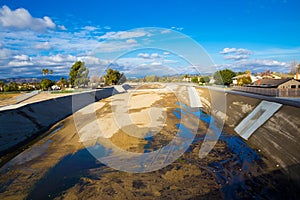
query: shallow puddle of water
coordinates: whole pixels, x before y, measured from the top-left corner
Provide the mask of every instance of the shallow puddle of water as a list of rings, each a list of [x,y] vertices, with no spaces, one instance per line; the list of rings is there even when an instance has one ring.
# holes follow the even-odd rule
[[[55,127],[49,134],[50,135],[52,135],[57,132],[61,130],[64,126],[64,125],[65,124],[61,123]]]
[[[31,192],[26,199],[51,199],[58,195],[62,192],[70,188],[80,181],[80,177],[87,176],[90,169],[99,168],[105,166],[101,163],[95,159],[95,157],[91,155],[88,149],[83,149],[73,154],[68,155],[61,160],[56,166],[49,170],[45,176],[37,183]],[[102,147],[104,152],[105,151],[104,147],[98,145],[98,149]]]
[[[219,157],[224,159],[208,163],[210,173],[215,177],[217,182],[221,185],[221,189],[224,199],[239,199],[243,197],[257,199],[271,199],[276,198],[276,195],[281,194],[282,197],[292,197],[296,194],[294,190],[292,194],[284,194],[291,189],[288,188],[293,188],[292,184],[284,181],[279,183],[275,178],[270,175],[265,175],[261,173],[267,167],[258,153],[250,147],[238,136],[225,133],[221,133],[218,139],[221,142],[225,142],[226,151]],[[200,114],[193,111],[187,106],[183,104],[183,108],[188,112],[199,117],[199,120],[205,123],[207,127],[208,127],[215,132],[219,130],[215,121],[211,115],[204,113],[199,109]],[[205,136],[196,136],[193,141],[192,145],[200,142],[204,141]],[[281,171],[271,172],[271,174],[282,176],[284,176]],[[177,118],[180,109],[176,109],[174,113]],[[193,150],[192,146],[186,151],[190,154]],[[181,115],[186,113],[180,112]]]
[[[34,159],[43,155],[51,144],[52,140],[49,140],[39,146],[35,146],[31,148],[26,150],[15,157],[3,166],[0,168],[1,173],[5,173],[5,171],[9,170],[10,167],[16,165],[20,165],[30,161]]]

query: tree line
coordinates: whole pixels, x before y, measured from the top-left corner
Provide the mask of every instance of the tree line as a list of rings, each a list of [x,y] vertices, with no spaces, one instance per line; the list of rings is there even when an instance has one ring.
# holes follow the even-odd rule
[[[59,81],[54,81],[48,78],[43,78],[40,82],[28,83],[21,83],[13,82],[5,83],[4,81],[0,81],[0,92],[20,91],[43,90],[50,90],[52,86],[57,86],[55,87],[63,90],[67,87],[73,88],[77,88],[88,87],[89,83],[93,83],[95,87],[98,87],[102,82],[102,86],[107,85],[112,85],[121,84],[126,81],[126,76],[122,73],[117,70],[115,70],[108,68],[105,75],[101,77],[95,76],[89,77],[89,70],[86,66],[84,62],[80,61],[76,61],[71,67],[69,72],[69,76],[68,80],[62,77]],[[51,69],[43,68],[41,71],[43,76],[51,75],[55,72]]]
[[[42,90],[49,90],[52,86],[56,85],[60,89],[64,89],[67,87],[74,88],[79,88],[91,86],[92,87],[97,87],[100,85],[111,85],[122,84],[127,80],[125,75],[117,70],[112,69],[108,68],[105,75],[101,77],[94,75],[91,77],[89,77],[89,70],[86,66],[84,62],[78,61],[71,66],[68,79],[62,78],[56,82],[51,80],[47,78],[43,78],[39,83],[24,83],[20,84],[13,82],[7,84],[0,80],[0,92],[17,91],[27,91],[39,89]],[[189,82],[192,82],[202,84],[208,84],[214,78],[215,84],[224,85],[228,85],[232,84],[232,78],[240,74],[248,73],[246,72],[240,73],[236,73],[229,69],[223,69],[225,70],[220,70],[214,73],[213,76],[204,76],[192,75],[184,74],[186,75],[164,76],[148,75],[141,78],[131,79],[131,81],[136,82],[182,82],[183,78]],[[248,84],[252,82],[250,76],[242,76],[238,81],[239,85]],[[54,73],[52,69],[43,68],[41,73],[45,76],[49,74],[51,75]]]

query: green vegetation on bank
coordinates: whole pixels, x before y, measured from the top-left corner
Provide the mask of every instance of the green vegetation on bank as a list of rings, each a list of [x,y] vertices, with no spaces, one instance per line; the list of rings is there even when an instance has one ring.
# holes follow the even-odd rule
[[[77,90],[61,90],[59,91],[52,91],[51,94],[59,94],[72,93],[77,92]]]
[[[76,61],[72,66],[69,73],[69,81],[72,87],[85,87],[87,86],[89,81],[88,77],[89,73],[89,69],[85,66],[85,63],[81,61]]]
[[[231,84],[232,82],[232,78],[236,76],[236,73],[229,69],[223,69],[225,70],[220,70],[214,73],[214,77],[213,75],[215,82],[215,84],[223,85],[227,85],[227,86]]]
[[[105,83],[108,85],[112,85],[121,84],[125,82],[126,82],[126,78],[124,74],[119,72],[118,70],[114,70],[110,68],[109,67],[106,71],[106,75],[104,76],[105,80]]]
[[[48,91],[53,90],[53,93],[70,93],[75,89],[64,91],[68,88],[74,88],[77,90],[80,88],[97,88],[109,85],[124,84],[127,80],[125,75],[117,70],[109,68],[105,71],[106,73],[101,77],[95,74],[89,77],[89,70],[83,61],[76,61],[70,68],[68,80],[62,77],[57,81],[50,80],[52,76],[48,76],[39,81],[37,78],[31,80],[31,82],[21,82],[15,81],[5,82],[4,80],[0,80],[0,91],[2,94],[10,92],[17,92],[39,90]],[[166,76],[146,75],[143,77],[129,79],[130,82],[160,82],[164,83],[173,82],[184,82],[195,83],[201,85],[224,85],[228,86],[233,84],[233,78],[235,81],[234,85],[243,86],[252,83],[252,77],[250,71],[240,72],[235,72],[229,69],[224,69],[215,72],[213,75],[199,75],[195,74],[173,75]],[[300,73],[300,64],[295,63],[290,73],[286,74],[278,73],[268,70],[252,75],[262,78],[294,78],[296,73]],[[44,68],[41,71],[43,75],[54,74],[53,70]]]

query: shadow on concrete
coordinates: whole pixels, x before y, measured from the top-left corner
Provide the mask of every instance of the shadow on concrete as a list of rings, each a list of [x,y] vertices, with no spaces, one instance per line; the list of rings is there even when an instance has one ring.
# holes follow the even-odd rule
[[[53,125],[82,108],[92,103],[108,97],[113,94],[114,88],[111,87],[98,90],[71,95],[52,99],[25,105],[19,108],[10,110],[5,110],[0,112],[0,158],[1,156],[0,167],[12,157],[20,152],[33,141],[38,138],[50,129]]]

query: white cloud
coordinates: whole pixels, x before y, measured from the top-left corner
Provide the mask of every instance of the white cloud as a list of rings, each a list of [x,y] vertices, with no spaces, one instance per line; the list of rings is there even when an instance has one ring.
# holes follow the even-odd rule
[[[228,55],[223,57],[225,58],[223,59],[228,60],[236,60],[234,61],[240,60],[247,59],[250,57],[246,55]]]
[[[249,55],[253,53],[250,51],[250,50],[242,48],[225,48],[219,53],[222,54],[230,54],[245,55]]]
[[[218,69],[223,69],[228,68],[238,72],[238,71],[242,71],[249,70],[254,73],[261,72],[268,70],[274,71],[277,72],[281,72],[286,73],[290,71],[290,64],[285,62],[281,62],[276,60],[256,59],[254,60],[242,60],[237,62],[233,64],[222,64],[217,66]]]
[[[225,48],[219,53],[222,54],[235,53],[236,52],[236,48]]]
[[[294,48],[286,49],[275,48],[271,49],[267,49],[256,51],[254,51],[255,55],[265,58],[271,58],[275,59],[279,57],[283,57],[288,58],[291,60],[293,60],[298,57],[299,59],[300,55],[300,48],[298,47]]]
[[[126,43],[133,44],[137,43],[138,42],[134,39],[128,39],[127,41],[126,39]]]
[[[130,66],[138,66],[142,64],[147,64],[147,65],[154,61],[155,60],[149,59],[151,58],[147,59],[146,59],[142,57],[122,57],[118,59],[115,62],[119,64],[119,65]]]
[[[33,57],[32,56],[31,61],[35,64],[33,65],[46,67],[49,66],[66,66],[71,67],[71,64],[77,61],[77,57],[76,57],[72,55],[68,55],[56,54],[58,55],[42,56]]]
[[[13,60],[15,61],[10,61],[8,64],[8,66],[13,66],[17,67],[22,66],[31,66],[34,64],[32,62],[19,60]]]
[[[139,58],[150,59],[157,59],[162,57],[157,53],[151,53],[153,54],[145,53],[140,53],[137,55]]]
[[[37,49],[44,50],[48,50],[52,48],[52,47],[49,42],[44,42],[42,43],[36,44],[35,47]]]
[[[109,63],[109,61],[105,60],[103,60],[99,58],[92,56],[80,56],[82,57],[78,57],[77,60],[81,60],[81,61],[85,62],[86,65],[108,65]]]
[[[152,53],[151,56],[151,58],[160,58],[161,56],[157,53]]]
[[[21,61],[28,61],[29,59],[30,58],[26,55],[22,54],[23,55],[18,55],[14,56],[15,59]]]
[[[3,48],[1,49],[0,47],[0,61],[2,59],[6,59],[10,57],[12,55],[12,51],[9,49]]]
[[[162,54],[166,55],[170,55],[170,52],[165,52]]]
[[[58,54],[56,55],[44,57],[47,59],[45,60],[51,61],[56,63],[67,62],[74,62],[78,59],[75,56],[71,55],[64,55]]]
[[[135,47],[139,46],[139,44],[137,43],[128,43],[125,41],[105,41],[101,42],[97,42],[91,45],[97,49],[95,51],[98,53],[106,53],[117,52],[125,50],[128,50]],[[89,47],[90,49],[92,48],[90,47]]]
[[[161,34],[166,34],[171,33],[171,30],[169,29],[165,29],[167,30],[163,30],[162,29]]]
[[[125,73],[127,77],[143,77],[149,75],[155,75],[159,76],[170,75],[178,74],[180,73],[179,69],[176,69],[176,68],[163,65],[160,63],[154,63],[154,65],[148,64],[140,64],[139,66],[128,69]]]
[[[139,53],[138,56],[140,58],[149,59],[150,58],[150,54],[146,53]]]
[[[145,36],[150,36],[151,34],[143,30],[135,30],[133,31],[126,31],[112,32],[108,32],[102,36],[99,37],[99,39],[124,39],[137,38]]]
[[[242,64],[249,66],[254,65],[252,66],[257,66],[261,65],[266,66],[280,66],[285,67],[289,66],[289,64],[285,62],[281,62],[276,60],[265,60],[255,59],[257,60],[242,61],[238,64],[244,65]]]
[[[112,28],[109,26],[104,26],[104,29],[109,30]]]
[[[67,28],[63,25],[58,25],[58,28],[61,30],[67,30]]]
[[[86,26],[82,28],[84,29],[82,30],[93,31],[97,30],[100,28],[93,26]]]
[[[154,66],[159,66],[163,64],[160,62],[153,62],[149,65]]]
[[[170,28],[178,31],[181,31],[185,28],[179,27],[171,26],[173,27]]]
[[[31,16],[31,15],[26,9],[22,8],[17,9],[13,11],[8,7],[4,5],[0,10],[0,26],[4,27],[5,28],[13,28],[22,30],[27,29],[38,31],[44,30],[48,28],[54,29],[56,26],[52,19],[47,16],[46,16],[42,18],[35,18]]]
[[[173,64],[174,64],[179,62],[175,60],[165,59],[163,61],[164,63]]]

